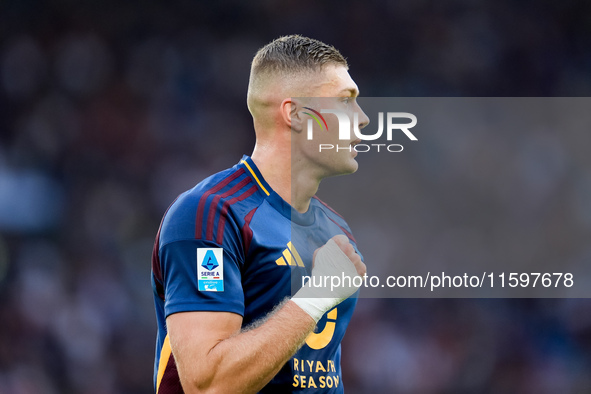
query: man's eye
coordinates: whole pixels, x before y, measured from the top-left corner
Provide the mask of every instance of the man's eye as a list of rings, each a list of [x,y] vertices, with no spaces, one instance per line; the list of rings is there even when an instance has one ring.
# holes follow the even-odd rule
[[[350,97],[346,97],[345,99],[344,97],[342,101],[347,104],[351,102],[352,98]]]

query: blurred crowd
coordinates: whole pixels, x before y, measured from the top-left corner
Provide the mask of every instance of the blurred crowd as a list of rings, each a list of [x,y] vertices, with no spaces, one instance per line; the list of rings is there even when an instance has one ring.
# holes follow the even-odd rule
[[[353,76],[365,96],[588,96],[591,91],[591,5],[582,1],[415,1],[252,1],[143,1],[3,0],[0,4],[0,298],[0,394],[151,393],[156,328],[150,282],[150,254],[161,216],[173,198],[210,174],[232,165],[253,149],[254,137],[245,99],[250,61],[256,49],[282,34],[300,33],[333,44],[348,58]],[[344,343],[343,378],[348,393],[577,393],[591,391],[591,304],[588,300],[362,299]],[[583,243],[591,228],[591,173],[588,166],[579,168],[575,206],[578,242]],[[551,183],[524,183],[524,195],[553,194],[569,176],[556,160],[549,170],[558,169]],[[380,231],[365,223],[357,229],[352,225],[361,247]],[[415,170],[420,176],[438,178],[439,167],[426,165]],[[407,188],[400,199],[426,199],[419,188]],[[445,223],[445,213],[432,212],[434,222]],[[584,263],[591,259],[591,249],[579,256]],[[581,136],[578,146],[582,151],[589,137]]]

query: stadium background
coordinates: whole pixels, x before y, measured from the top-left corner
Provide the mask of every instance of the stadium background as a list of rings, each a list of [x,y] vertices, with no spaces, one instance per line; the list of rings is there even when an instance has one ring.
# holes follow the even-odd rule
[[[151,393],[155,327],[149,276],[151,247],[162,213],[174,197],[207,175],[235,163],[243,153],[251,152],[254,138],[245,100],[249,63],[255,50],[280,34],[300,33],[334,44],[349,59],[352,75],[366,96],[588,96],[591,91],[591,5],[583,1],[422,1],[252,1],[139,1],[3,0],[0,4],[0,354],[0,393]],[[587,300],[429,300],[361,300],[343,346],[344,380],[348,393],[511,393],[591,392],[591,303]],[[572,211],[582,238],[591,231],[591,170],[581,167],[583,181],[573,193]],[[559,192],[568,171],[556,173],[546,193]],[[574,142],[589,146],[588,135]],[[580,257],[588,262],[591,248]],[[425,198],[419,192],[406,198]]]

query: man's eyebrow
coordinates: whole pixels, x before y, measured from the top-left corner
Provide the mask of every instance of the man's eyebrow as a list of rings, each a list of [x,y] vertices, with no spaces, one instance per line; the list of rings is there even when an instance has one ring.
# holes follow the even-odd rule
[[[342,91],[338,94],[342,94],[344,92],[348,92],[351,96],[355,97],[359,95],[359,91],[355,88],[348,88],[341,90]]]

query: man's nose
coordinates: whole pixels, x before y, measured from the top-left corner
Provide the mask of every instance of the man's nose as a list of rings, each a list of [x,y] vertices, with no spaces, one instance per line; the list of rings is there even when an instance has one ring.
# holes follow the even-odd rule
[[[360,106],[357,103],[358,111],[358,125],[359,129],[361,129],[367,126],[370,122],[369,118],[368,117]]]

